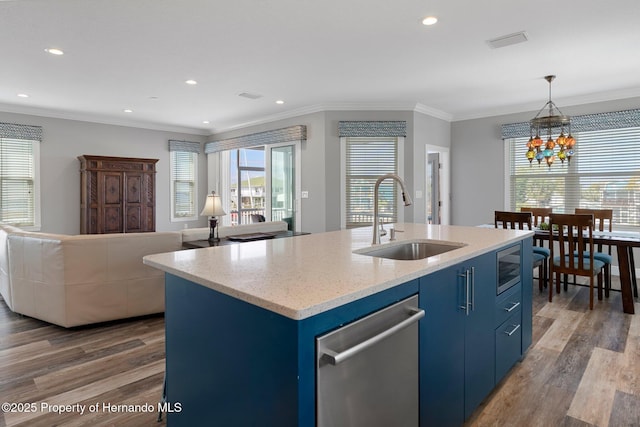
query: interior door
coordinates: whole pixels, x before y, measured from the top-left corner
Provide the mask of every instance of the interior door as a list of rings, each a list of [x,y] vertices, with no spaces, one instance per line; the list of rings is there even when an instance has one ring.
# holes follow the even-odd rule
[[[296,181],[296,144],[290,144],[288,145],[277,145],[269,146],[270,174],[270,215],[272,221],[284,221],[288,223],[288,229],[294,231],[298,228],[297,219],[298,213],[296,195],[297,188]]]
[[[428,152],[427,173],[427,222],[431,224],[441,224],[441,214],[440,209],[441,205],[440,198],[440,184],[439,180],[440,174],[440,161],[438,152]]]

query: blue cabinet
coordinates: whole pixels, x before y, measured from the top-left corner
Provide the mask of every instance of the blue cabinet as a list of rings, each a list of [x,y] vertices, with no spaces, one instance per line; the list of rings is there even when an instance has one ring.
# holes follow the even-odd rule
[[[521,358],[522,334],[522,283],[518,283],[498,296],[495,307],[495,328],[496,368],[495,375],[497,384],[504,377],[511,368]]]
[[[421,426],[454,426],[462,424],[495,385],[495,348],[493,344],[495,332],[494,323],[496,278],[495,263],[495,253],[492,252],[424,277],[420,279],[420,306],[426,314],[420,330],[421,350],[420,380],[421,400]]]
[[[522,262],[521,283],[496,296],[496,250],[306,319],[294,320],[170,274],[166,276],[166,361],[167,398],[172,407],[179,402],[182,411],[167,414],[170,426],[215,425],[314,426],[316,421],[316,373],[315,338],[412,295],[419,294],[419,306],[427,313],[419,322],[419,378],[420,426],[460,426],[531,344],[531,307],[532,289],[531,238],[522,241]],[[520,297],[521,304],[510,310]],[[511,326],[520,319],[520,327]]]
[[[491,252],[420,278],[420,308],[424,309],[426,314],[420,328],[420,425],[425,426],[461,426],[494,387],[523,355],[531,343],[532,319],[532,281],[531,238],[511,246],[518,246],[519,270],[509,288],[498,294],[499,251]]]
[[[463,404],[464,400],[464,373],[465,347],[464,338],[465,318],[460,311],[461,302],[466,300],[462,282],[458,278],[459,267],[451,267],[420,278],[420,291],[419,306],[426,311],[420,329],[420,426],[440,426],[461,425],[464,420]]]
[[[167,424],[173,427],[205,425],[218,426],[314,426],[316,419],[315,337],[418,293],[418,281],[414,280],[300,321],[288,318],[173,275],[167,273],[165,290],[166,364],[167,400],[173,407],[180,402],[181,412],[167,413]]]

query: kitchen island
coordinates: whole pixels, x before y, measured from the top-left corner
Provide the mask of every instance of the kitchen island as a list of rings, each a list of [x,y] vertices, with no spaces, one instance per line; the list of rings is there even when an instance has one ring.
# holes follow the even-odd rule
[[[518,316],[517,357],[523,355],[531,341],[531,231],[522,231],[404,223],[394,226],[400,231],[397,243],[413,239],[441,240],[464,245],[443,254],[419,260],[405,261],[368,256],[357,252],[371,245],[371,227],[299,236],[286,239],[250,242],[237,245],[158,254],[145,257],[144,263],[167,272],[166,286],[167,394],[168,403],[181,403],[181,412],[168,414],[169,425],[189,425],[206,421],[213,425],[314,425],[316,421],[316,367],[315,338],[412,295],[419,295],[420,306],[427,313],[420,323],[420,423],[426,425],[435,422],[455,424],[464,420],[514,362],[512,343],[504,344],[509,351],[496,351],[503,343],[499,328]],[[520,277],[516,285],[500,295],[496,293],[497,255],[503,248],[519,247]],[[459,309],[461,270],[476,272],[473,315],[482,316],[473,321],[455,320],[452,324],[458,331],[442,323],[465,311]],[[476,378],[471,363],[479,363],[482,378]],[[456,412],[456,405],[461,405],[460,413],[442,419],[442,412]],[[502,303],[518,307],[514,312],[496,306]],[[511,318],[502,318],[501,311],[509,311]],[[451,387],[451,381],[460,381],[459,387]],[[440,385],[448,383],[447,390],[440,390]],[[447,396],[446,407],[442,407],[443,396]],[[451,302],[452,312],[443,309]],[[487,350],[483,357],[477,346]],[[510,355],[505,363],[503,353]],[[437,407],[439,415],[430,409]]]

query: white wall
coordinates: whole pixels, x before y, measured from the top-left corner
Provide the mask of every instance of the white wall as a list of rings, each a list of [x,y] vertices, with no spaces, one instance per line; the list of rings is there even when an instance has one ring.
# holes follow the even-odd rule
[[[40,178],[41,183],[42,231],[65,234],[78,234],[80,229],[80,177],[78,156],[83,154],[128,157],[157,158],[156,193],[156,231],[164,231],[182,229],[185,223],[170,223],[170,204],[169,183],[170,179],[168,139],[186,140],[203,143],[207,138],[197,135],[144,129],[28,115],[0,112],[0,122],[4,122],[39,126],[43,126],[43,139],[40,152],[41,173]],[[207,177],[206,156],[202,152],[199,164],[199,206],[203,205],[206,194],[206,181]],[[206,227],[206,218],[196,221],[186,223],[189,227]]]
[[[504,208],[504,178],[505,172],[504,157],[505,153],[504,144],[501,138],[501,124],[528,121],[536,115],[536,111],[524,113],[496,116],[479,119],[453,122],[451,133],[452,181],[452,224],[463,225],[474,225],[493,222],[493,212]],[[640,97],[574,106],[560,106],[564,114],[571,115],[590,114],[638,108],[640,104]]]

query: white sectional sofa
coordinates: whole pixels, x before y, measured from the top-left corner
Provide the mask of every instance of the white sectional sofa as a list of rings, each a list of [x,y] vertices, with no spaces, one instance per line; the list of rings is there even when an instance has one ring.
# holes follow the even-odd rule
[[[0,293],[8,307],[15,312],[65,327],[70,327],[163,312],[164,308],[164,273],[143,264],[142,259],[145,255],[180,250],[184,241],[207,239],[209,235],[209,228],[188,229],[184,231],[78,235],[63,235],[24,231],[7,225],[0,224]],[[286,230],[287,223],[278,221],[219,228],[220,236]]]

